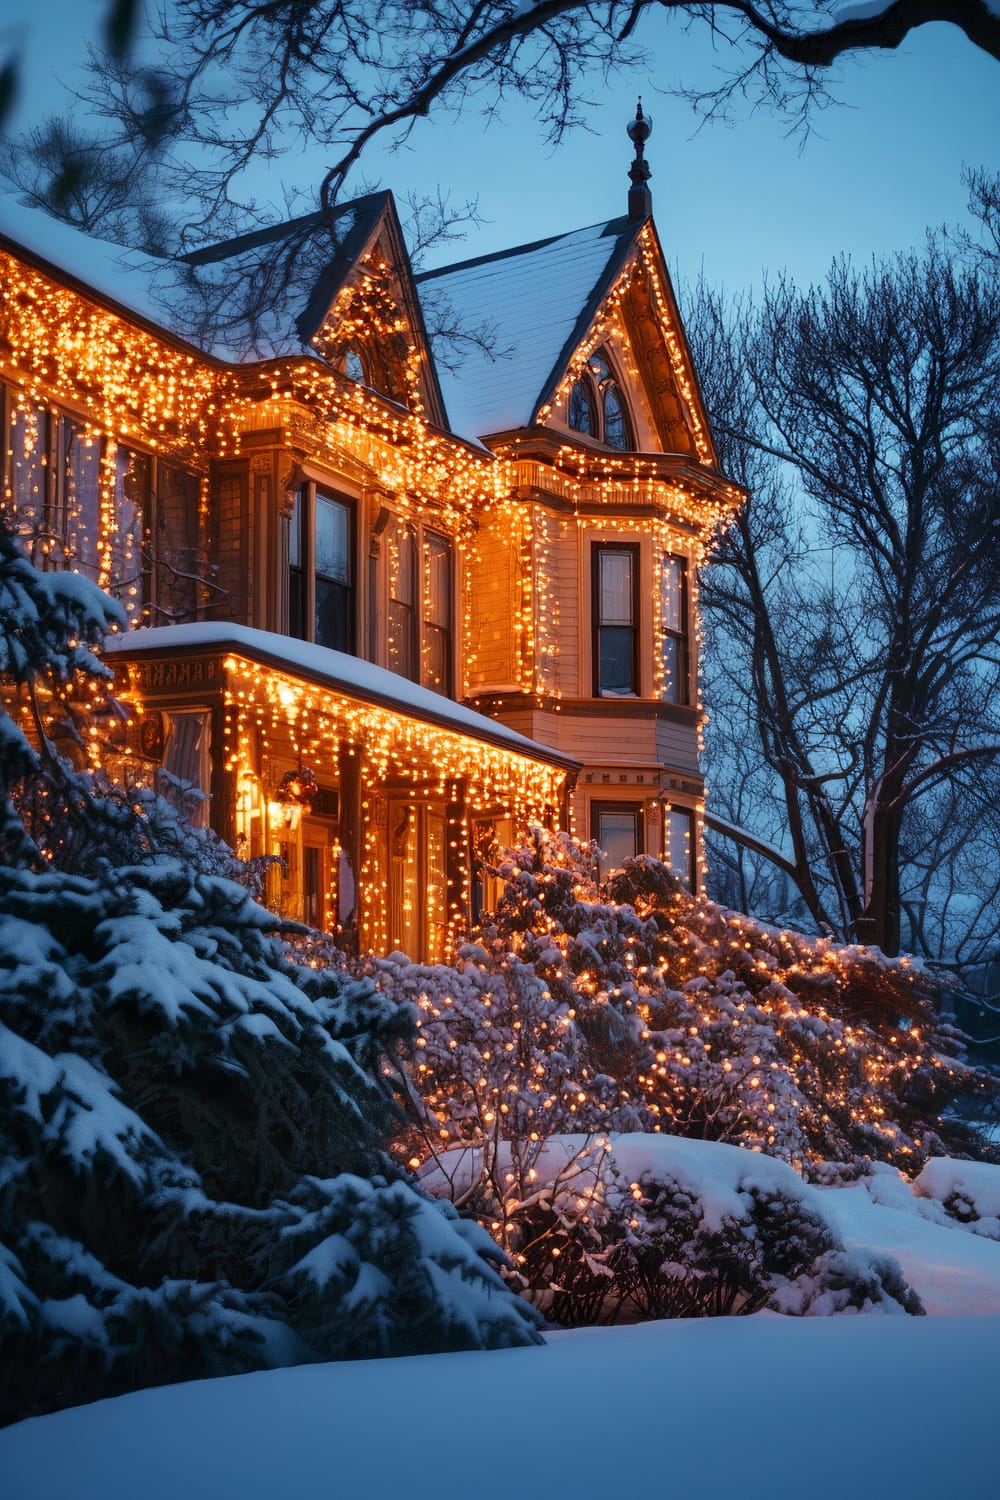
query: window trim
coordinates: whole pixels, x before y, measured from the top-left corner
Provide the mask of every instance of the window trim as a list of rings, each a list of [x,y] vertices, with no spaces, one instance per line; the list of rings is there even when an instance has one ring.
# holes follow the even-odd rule
[[[592,697],[612,700],[640,698],[641,694],[639,639],[641,626],[640,597],[641,545],[639,540],[632,542],[605,541],[593,540],[591,544],[591,633]],[[603,692],[601,686],[601,632],[602,631],[600,557],[607,552],[627,552],[633,557],[632,576],[632,634],[631,669],[632,687],[629,693]]]

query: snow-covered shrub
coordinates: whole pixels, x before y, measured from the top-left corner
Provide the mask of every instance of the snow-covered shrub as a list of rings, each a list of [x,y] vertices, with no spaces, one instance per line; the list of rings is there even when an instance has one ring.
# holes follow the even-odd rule
[[[845,1249],[818,1190],[806,1184],[786,1164],[726,1144],[627,1134],[618,1137],[553,1137],[537,1157],[534,1188],[521,1202],[507,1204],[507,1225],[519,1288],[556,1324],[574,1326],[664,1318],[749,1314],[767,1307],[797,1316],[852,1312],[921,1313],[923,1308],[890,1257]],[[483,1218],[499,1209],[479,1175],[478,1148],[454,1148],[425,1172],[424,1180],[438,1191],[447,1184],[475,1191],[468,1201]]]
[[[406,1014],[361,982],[294,964],[283,955],[278,923],[239,886],[168,859],[92,877],[0,869],[0,1207],[7,1293],[0,1308],[6,1379],[14,1410],[90,1397],[150,1380],[172,1380],[299,1359],[508,1344],[534,1338],[531,1315],[506,1288],[499,1274],[500,1253],[479,1230],[416,1193],[380,1149],[393,1112],[382,1069],[409,1024]]]
[[[989,1081],[946,1054],[955,1039],[936,1023],[931,982],[919,968],[877,954],[771,929],[692,897],[656,860],[637,858],[602,888],[595,885],[592,851],[538,830],[528,848],[508,854],[497,868],[507,883],[497,911],[450,965],[422,966],[397,955],[369,964],[381,990],[417,1018],[417,1042],[406,1062],[418,1118],[397,1138],[398,1151],[434,1188],[477,1219],[519,1263],[520,1273],[553,1316],[580,1322],[604,1317],[617,1305],[631,1316],[754,1307],[774,1300],[778,1276],[788,1310],[845,1309],[886,1298],[908,1305],[896,1270],[847,1258],[835,1238],[819,1250],[816,1226],[785,1200],[761,1197],[749,1219],[708,1232],[682,1192],[667,1204],[663,1182],[639,1213],[642,1251],[630,1218],[586,1185],[598,1133],[638,1132],[738,1144],[794,1164],[806,1179],[850,1182],[881,1159],[913,1172],[935,1151],[976,1149],[975,1138],[942,1112],[960,1090],[990,1089]],[[591,1133],[552,1173],[552,1152],[567,1134]],[[650,1273],[648,1257],[659,1253],[677,1274]]]
[[[935,1158],[927,1162],[913,1184],[913,1192],[917,1197],[940,1205],[947,1218],[986,1238],[1000,1240],[1000,1164]]]

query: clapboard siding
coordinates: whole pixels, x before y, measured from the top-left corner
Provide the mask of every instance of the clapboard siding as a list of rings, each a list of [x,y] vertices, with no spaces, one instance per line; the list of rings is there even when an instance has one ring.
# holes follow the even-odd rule
[[[468,584],[470,603],[470,640],[464,656],[465,691],[469,694],[515,686],[518,682],[516,614],[520,590],[518,559],[520,538],[495,523],[479,534],[474,557],[468,562]]]

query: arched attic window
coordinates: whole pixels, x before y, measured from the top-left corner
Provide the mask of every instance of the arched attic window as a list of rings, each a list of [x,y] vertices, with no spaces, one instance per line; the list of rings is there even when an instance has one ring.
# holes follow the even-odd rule
[[[369,384],[365,364],[361,355],[356,348],[348,346],[343,353],[340,362],[342,373],[352,380],[362,384]]]
[[[633,450],[635,445],[632,426],[625,397],[603,348],[591,354],[583,370],[571,389],[569,404],[569,426],[573,429],[619,450]]]

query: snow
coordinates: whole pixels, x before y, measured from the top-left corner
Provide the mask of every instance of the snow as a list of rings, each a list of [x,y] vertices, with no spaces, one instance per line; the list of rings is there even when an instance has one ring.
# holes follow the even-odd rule
[[[298,1367],[151,1390],[19,1424],[0,1433],[0,1460],[5,1500],[174,1500],[186,1494],[225,1500],[342,1500],[346,1498],[422,1500],[604,1500],[624,1492],[672,1500],[694,1495],[700,1500],[883,1500],[894,1495],[919,1500],[993,1493],[996,1471],[995,1402],[1000,1374],[1000,1319],[796,1318],[760,1317],[659,1323],[549,1335],[546,1347]]]
[[[171,257],[155,256],[94,237],[43,212],[19,202],[12,194],[0,194],[0,234],[87,286],[118,307],[138,315],[159,328],[221,360],[240,364],[248,352],[241,344],[236,330],[229,338],[209,337],[199,330],[195,339],[184,311],[190,299],[181,263]],[[311,354],[294,328],[294,316],[306,299],[307,288],[297,287],[274,307],[257,336],[253,352],[259,357]],[[223,275],[237,289],[255,264],[254,248],[233,255]],[[235,294],[220,311],[231,315],[239,300]]]
[[[119,305],[162,327],[166,327],[164,309],[153,294],[154,274],[170,271],[171,263],[94,237],[54,218],[38,209],[27,207],[10,194],[0,194],[0,233]]]
[[[498,722],[370,662],[322,646],[236,624],[220,622],[201,622],[143,629],[107,637],[103,650],[105,655],[124,654],[131,658],[144,652],[165,650],[181,654],[200,646],[214,646],[231,649],[254,660],[271,661],[291,673],[303,673],[334,690],[385,706],[413,717],[500,744],[532,759],[576,768],[578,763],[507,728]]]
[[[618,264],[626,244],[634,237],[638,225],[612,221],[514,249],[501,255],[472,260],[417,276],[418,287],[442,296],[469,328],[488,327],[494,340],[491,354],[473,350],[456,371],[449,371],[442,360],[438,372],[450,425],[455,432],[470,439],[528,425],[587,329],[581,318]]]
[[[969,1204],[980,1219],[1000,1219],[1000,1168],[991,1164],[943,1158],[931,1158],[915,1181],[915,1191],[943,1203],[956,1195]]]
[[[891,1166],[876,1164],[871,1176],[852,1186],[823,1188],[805,1183],[789,1165],[771,1157],[728,1144],[663,1135],[632,1134],[616,1136],[560,1135],[546,1141],[533,1161],[540,1185],[560,1177],[577,1193],[593,1183],[606,1140],[623,1189],[648,1174],[656,1180],[675,1179],[702,1202],[706,1226],[716,1230],[724,1220],[747,1221],[749,1192],[757,1190],[799,1200],[809,1212],[826,1222],[852,1258],[886,1254],[895,1258],[929,1315],[1000,1314],[1000,1244],[994,1236],[971,1233],[924,1195],[941,1186],[946,1197],[953,1183],[974,1184],[978,1202],[986,1214],[1000,1198],[1000,1165],[933,1159],[912,1184]],[[430,1191],[459,1197],[479,1170],[481,1153],[471,1148],[454,1148],[441,1154],[421,1171],[422,1184]],[[507,1160],[501,1151],[500,1168]]]

